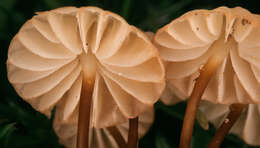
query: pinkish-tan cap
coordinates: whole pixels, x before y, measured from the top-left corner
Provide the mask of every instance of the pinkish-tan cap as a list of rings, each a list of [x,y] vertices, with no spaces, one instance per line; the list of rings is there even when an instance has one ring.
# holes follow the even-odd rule
[[[10,43],[7,64],[8,74],[8,78],[17,92],[23,99],[31,104],[33,108],[49,116],[53,108],[62,105],[63,110],[58,110],[62,116],[62,120],[66,121],[70,119],[79,103],[83,77],[87,80],[88,84],[83,85],[93,85],[94,89],[92,98],[93,102],[92,107],[92,124],[96,127],[103,127],[125,122],[129,118],[133,118],[148,110],[159,98],[164,88],[164,68],[157,51],[155,47],[144,33],[129,24],[116,14],[93,7],[84,7],[80,8],[70,7],[65,7],[49,11],[41,12],[25,23]]]
[[[58,114],[55,115],[58,116],[54,119],[54,123],[53,127],[59,139],[59,142],[62,144],[67,148],[76,148],[77,134],[77,123],[78,119],[74,117],[78,117],[78,108],[74,113],[75,115],[71,116],[73,117],[68,120],[69,121],[63,122]],[[109,130],[109,127],[105,128],[94,128],[93,125],[90,129],[90,134],[89,132],[90,138],[89,147],[98,148],[120,148],[115,138],[111,133]],[[148,131],[152,124],[154,120],[154,112],[153,108],[152,108],[147,111],[141,115],[139,117],[138,134],[140,139],[144,134]],[[124,123],[123,123],[116,126],[115,127],[120,133],[124,140],[127,141],[128,135],[129,126],[128,122]]]
[[[259,134],[260,126],[260,105],[256,104],[248,104],[246,108],[229,132],[240,137],[247,143],[251,145],[259,146],[260,144],[260,132]],[[229,109],[229,105],[218,104],[214,104],[207,101],[205,101],[201,103],[199,108],[203,113],[210,123],[211,122],[217,129],[224,122],[228,122],[226,118],[226,117],[230,111]]]
[[[256,103],[260,102],[260,19],[259,15],[255,15],[244,9],[239,7],[233,8],[222,7],[212,10],[197,10],[191,11],[183,15],[162,28],[157,32],[154,38],[154,44],[158,47],[161,57],[165,61],[167,85],[165,93],[161,100],[167,104],[175,103],[177,101],[175,97],[170,97],[169,94],[175,94],[178,99],[184,100],[190,96],[199,73],[200,69],[214,53],[212,46],[216,50],[228,50],[228,53],[214,75],[211,79],[202,97],[203,100],[207,100],[214,103],[226,104],[239,103],[245,104],[252,103]],[[246,95],[250,97],[245,97]]]

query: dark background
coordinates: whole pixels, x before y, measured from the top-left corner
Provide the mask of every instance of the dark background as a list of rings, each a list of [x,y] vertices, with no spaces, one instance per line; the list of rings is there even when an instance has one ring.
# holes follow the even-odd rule
[[[17,95],[7,79],[5,61],[6,63],[8,47],[11,39],[16,34],[23,23],[34,15],[38,11],[48,10],[64,6],[97,6],[114,12],[124,17],[129,23],[138,27],[145,31],[155,31],[162,26],[168,23],[173,19],[190,10],[195,9],[212,9],[223,5],[230,7],[240,6],[246,8],[254,13],[260,14],[260,5],[258,5],[257,0],[169,0],[0,0],[0,88],[0,148],[62,148],[63,146],[59,145],[57,138],[52,128],[52,121],[41,114],[35,111]],[[178,148],[180,131],[186,104],[182,103],[172,106],[165,106],[160,103],[155,104],[156,116],[155,122],[148,134],[140,140],[140,148]],[[205,147],[214,134],[215,130],[211,124],[209,130],[204,130],[196,123],[192,144],[192,148],[201,148]],[[221,146],[224,148],[253,148],[246,144],[241,140],[233,135],[229,135]]]

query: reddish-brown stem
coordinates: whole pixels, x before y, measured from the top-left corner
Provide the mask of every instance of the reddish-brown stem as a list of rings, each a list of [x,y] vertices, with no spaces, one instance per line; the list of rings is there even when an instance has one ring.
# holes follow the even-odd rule
[[[219,39],[214,42],[208,50],[211,51],[211,56],[203,67],[197,80],[196,81],[195,85],[190,98],[187,105],[181,134],[180,141],[180,148],[190,148],[191,139],[195,120],[195,118],[199,104],[201,100],[201,98],[211,78],[224,60],[228,55],[229,51],[230,50],[236,46],[235,42],[233,38],[229,38],[225,39],[225,35],[224,30],[222,30],[222,34]]]
[[[190,146],[193,129],[195,119],[198,107],[202,96],[204,91],[205,90],[210,79],[215,72],[217,68],[216,69],[215,65],[213,66],[211,61],[209,60],[203,68],[200,73],[200,75],[196,82],[192,93],[187,105],[184,120],[181,134],[180,147],[181,148],[189,148]]]
[[[212,74],[210,74],[205,70],[206,71],[202,71],[199,77],[196,82],[192,93],[187,105],[184,120],[181,135],[180,148],[189,148],[190,146],[193,129],[195,119],[198,107],[199,104],[204,91],[210,79]]]
[[[128,139],[127,148],[137,148],[138,146],[138,117],[131,119],[129,119],[129,128]]]
[[[200,75],[196,81],[195,85],[190,98],[187,105],[184,120],[181,135],[180,144],[180,148],[189,148],[190,146],[193,129],[194,124],[197,111],[202,96],[211,78],[214,74],[221,63],[222,63],[223,59],[222,59],[217,56],[212,56],[204,66],[200,73]]]
[[[222,124],[217,131],[211,142],[209,143],[208,148],[219,148],[219,147],[224,139],[224,138],[228,133],[234,124],[240,116],[244,109],[246,105],[244,104],[234,104],[230,105],[230,111],[228,115],[225,119]]]
[[[85,80],[83,75],[83,77],[82,86],[80,99],[79,110],[78,128],[77,139],[77,148],[88,148],[89,146],[89,137],[90,119],[91,108],[93,89],[93,83],[89,83],[86,79]]]
[[[127,146],[126,142],[121,134],[118,129],[114,126],[113,127],[109,127],[107,128],[109,132],[114,138],[119,147],[120,148],[126,148]]]

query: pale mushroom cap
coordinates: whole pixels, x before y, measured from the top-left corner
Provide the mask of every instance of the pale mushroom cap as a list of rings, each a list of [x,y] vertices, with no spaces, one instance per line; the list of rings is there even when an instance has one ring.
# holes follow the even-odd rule
[[[227,50],[228,53],[221,65],[218,67],[217,71],[211,79],[202,97],[203,100],[207,100],[214,103],[226,104],[239,103],[247,104],[260,102],[260,17],[255,15],[244,9],[239,7],[233,8],[221,7],[213,10],[197,10],[191,11],[178,18],[159,30],[156,34],[153,40],[159,51],[162,58],[165,62],[166,72],[166,78],[168,89],[164,93],[169,94],[170,89],[179,99],[184,100],[190,96],[194,86],[196,79],[199,75],[200,68],[206,63],[207,59],[213,55],[213,45],[216,50]],[[165,97],[163,94],[162,101],[167,104],[171,104],[179,100],[170,100],[176,97]],[[249,97],[245,98],[241,93],[243,88]]]
[[[159,56],[157,50],[145,34],[136,28],[130,25],[119,16],[113,13],[93,7],[84,7],[80,8],[70,7],[65,7],[49,11],[41,12],[25,23],[10,43],[7,63],[8,79],[13,85],[18,94],[26,101],[30,103],[35,109],[49,116],[54,106],[62,105],[62,120],[66,121],[71,117],[79,102],[83,76],[87,81],[87,85],[93,85],[94,89],[92,100],[93,100],[93,114],[92,121],[95,127],[104,127],[124,122],[129,118],[133,118],[144,112],[152,106],[159,98],[164,88],[164,68]]]
[[[57,118],[54,119],[54,123],[53,127],[56,133],[59,138],[59,142],[65,146],[67,148],[76,148],[77,132],[77,118],[71,118],[65,123],[60,120],[60,116],[56,114]],[[90,138],[89,147],[98,148],[119,148],[119,146],[113,136],[112,136],[107,128],[91,128],[90,131]],[[138,130],[139,138],[140,138],[145,135],[146,132],[148,131],[152,124],[154,120],[154,112],[153,108],[150,108],[150,109],[141,115],[140,114],[139,121]],[[124,139],[127,142],[129,126],[128,122],[126,122],[121,124],[116,126],[116,127]],[[77,109],[74,116],[71,117],[77,117],[78,111]]]
[[[249,104],[244,111],[240,117],[236,122],[232,128],[231,127],[230,133],[234,134],[240,137],[247,143],[251,145],[259,146],[260,144],[260,134],[259,129],[260,131],[260,105],[254,104]],[[226,116],[228,115],[229,111],[229,105],[215,104],[208,102],[204,101],[206,102],[202,102],[199,108],[204,114],[209,121],[210,122],[217,128],[224,122]]]

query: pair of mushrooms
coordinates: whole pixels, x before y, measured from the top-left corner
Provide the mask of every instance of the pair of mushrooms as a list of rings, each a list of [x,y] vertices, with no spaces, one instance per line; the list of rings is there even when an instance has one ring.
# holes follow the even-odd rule
[[[45,12],[41,12],[25,23],[10,44],[7,63],[8,77],[18,94],[34,108],[49,117],[55,106],[54,130],[60,138],[60,142],[69,148],[76,147],[80,148],[91,147],[124,147],[133,148],[137,147],[137,139],[147,131],[153,120],[153,105],[160,97],[165,104],[172,104],[191,96],[187,107],[181,139],[180,147],[185,148],[189,147],[196,111],[201,98],[215,104],[203,104],[200,109],[206,113],[215,106],[218,110],[218,104],[231,105],[236,116],[231,116],[227,124],[223,124],[224,130],[220,134],[226,134],[247,104],[255,104],[259,103],[260,79],[260,69],[258,60],[259,32],[260,17],[240,8],[231,9],[223,7],[212,10],[195,10],[183,15],[158,31],[151,42],[148,36],[138,29],[129,25],[118,15],[93,7],[66,7]],[[245,135],[250,137],[248,143],[257,144],[253,139],[258,135],[250,134]],[[256,123],[251,116],[246,122],[257,127]],[[215,116],[212,121],[221,120],[227,116]],[[249,108],[248,114],[256,113]],[[225,136],[217,136],[216,141]],[[213,143],[212,147],[220,145]],[[167,81],[165,89],[165,80]],[[222,123],[218,122],[217,126]]]

